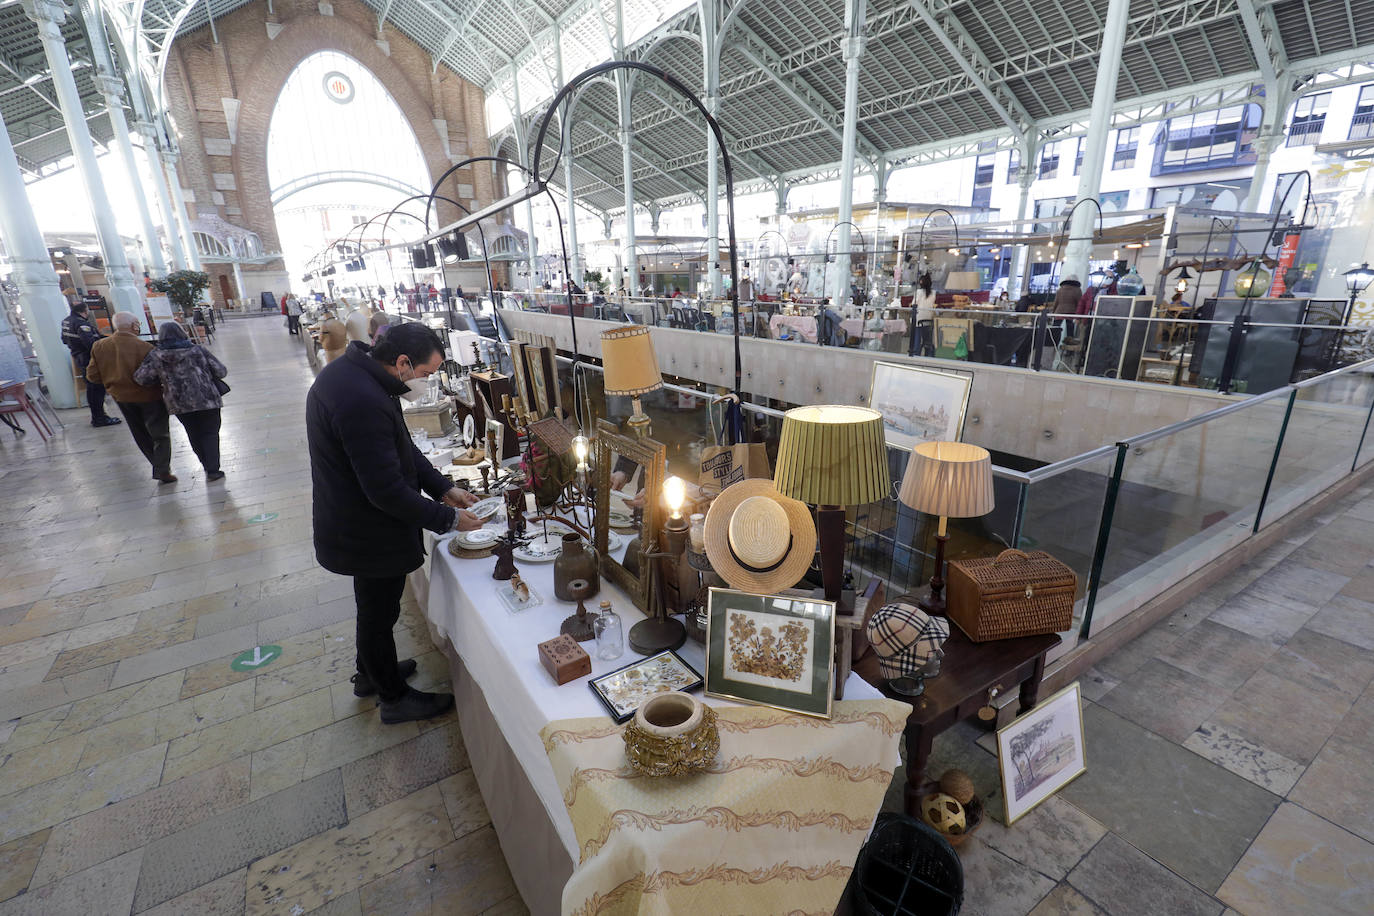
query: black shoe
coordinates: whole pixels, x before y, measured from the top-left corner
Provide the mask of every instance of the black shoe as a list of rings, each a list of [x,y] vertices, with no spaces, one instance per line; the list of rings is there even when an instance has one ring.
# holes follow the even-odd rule
[[[395,724],[432,718],[444,714],[453,707],[454,699],[450,693],[431,693],[408,689],[407,693],[401,698],[393,702],[380,702],[380,718],[384,724]]]
[[[119,425],[123,422],[118,418],[107,416],[97,420],[92,421],[91,425],[97,428]]]
[[[358,697],[366,697],[376,694],[375,687],[368,676],[360,671],[351,677],[351,681],[354,685],[354,695]],[[402,680],[407,680],[413,676],[418,668],[414,659],[407,659],[398,662],[398,672]]]
[[[225,477],[225,472],[221,471],[215,471],[213,472],[208,472],[206,476],[207,482],[212,482],[220,480]]]

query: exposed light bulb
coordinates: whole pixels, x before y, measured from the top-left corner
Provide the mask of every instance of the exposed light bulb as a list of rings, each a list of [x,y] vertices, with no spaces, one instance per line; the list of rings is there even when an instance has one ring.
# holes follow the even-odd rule
[[[671,512],[674,519],[681,519],[681,509],[686,497],[686,484],[680,477],[670,476],[664,481],[663,488],[664,499]]]

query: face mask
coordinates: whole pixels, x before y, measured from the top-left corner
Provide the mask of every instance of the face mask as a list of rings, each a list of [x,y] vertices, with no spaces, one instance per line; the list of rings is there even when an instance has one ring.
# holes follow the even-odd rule
[[[411,402],[417,402],[423,399],[428,393],[428,383],[426,379],[421,379],[417,378],[406,381],[408,390],[400,396]]]

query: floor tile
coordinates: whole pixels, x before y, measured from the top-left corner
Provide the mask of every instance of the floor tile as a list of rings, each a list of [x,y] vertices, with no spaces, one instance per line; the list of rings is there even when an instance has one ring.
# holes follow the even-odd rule
[[[0,904],[0,916],[57,916],[61,914],[115,914],[129,913],[144,852],[138,849],[48,885],[30,888],[26,893]]]
[[[1374,846],[1294,804],[1286,803],[1279,808],[1218,892],[1219,899],[1246,916],[1288,916],[1300,913],[1306,916],[1367,916],[1374,893]]]
[[[1257,673],[1224,704],[1217,708],[1207,721],[1230,733],[1239,735],[1262,747],[1303,764],[1309,763],[1351,706],[1351,699],[1331,690],[1315,690],[1295,683],[1265,669]]]
[[[1374,651],[1374,603],[1361,601],[1343,596],[1337,596],[1320,609],[1309,621],[1306,628],[1354,645],[1368,651]]]
[[[178,896],[290,846],[347,822],[341,780],[335,771],[286,790],[207,819],[148,844],[133,908],[137,912]]]
[[[1018,821],[1010,829],[995,819],[987,818],[977,835],[982,842],[1018,862],[1056,880],[1062,880],[1082,858],[1108,832],[1105,827],[1062,798],[1052,796]]]
[[[1284,562],[1257,579],[1240,594],[1255,596],[1280,605],[1292,603],[1304,604],[1313,607],[1320,607],[1342,590],[1350,580],[1349,576],[1303,565],[1298,562]]]
[[[482,797],[472,769],[464,769],[443,780],[439,784],[455,836],[460,838],[491,823],[491,818]]]
[[[1222,625],[1272,646],[1280,645],[1307,622],[1317,612],[1313,605],[1286,600],[1276,601],[1260,597],[1247,590],[1224,603],[1207,618],[1210,623]]]
[[[1224,728],[1204,723],[1184,741],[1183,746],[1218,765],[1279,796],[1287,794],[1304,770],[1304,765],[1264,748],[1242,736],[1229,733]]]
[[[115,662],[156,649],[184,642],[192,638],[195,624],[191,621],[179,621],[168,626],[141,628],[130,633],[78,648],[65,650],[58,657],[49,675],[49,679]]]
[[[0,844],[140,793],[158,784],[166,751],[165,745],[159,745],[128,756],[69,774],[0,798],[0,810],[6,813],[0,820]]]
[[[46,828],[30,835],[13,840],[0,846],[0,901],[7,900],[24,892],[29,885],[52,828]]]
[[[1118,686],[1105,694],[1099,702],[1103,706],[1175,742],[1182,742],[1227,698],[1228,692],[1194,674],[1184,671],[1158,659],[1152,659],[1144,664]]]
[[[233,872],[149,909],[143,911],[142,916],[243,916],[247,869],[245,868]]]
[[[1374,764],[1368,735],[1363,742],[1337,736],[1327,741],[1289,795],[1291,800],[1368,841],[1374,842]]]
[[[36,883],[45,883],[108,859],[232,808],[248,800],[248,760],[241,758],[227,764],[139,794],[60,824],[53,830],[34,878]]]
[[[1160,653],[1159,657],[1174,667],[1188,672],[1230,691],[1240,686],[1273,656],[1278,647],[1267,638],[1258,638],[1217,620],[1214,616],[1200,623],[1166,650]],[[1247,605],[1252,606],[1260,602],[1249,601]]]
[[[351,820],[348,824],[319,834],[250,864],[245,914],[275,914],[296,910],[305,913],[327,902],[332,896],[349,892],[449,844],[454,838],[438,785],[433,785]],[[386,904],[395,913],[400,901]]]
[[[1059,795],[1142,852],[1204,890],[1213,891],[1228,874],[1278,804],[1279,798],[1197,755],[1094,704],[1085,705],[1086,772],[1064,788]],[[1088,893],[1101,906],[1105,901]]]
[[[359,893],[364,913],[387,912],[402,916],[442,913],[457,916],[490,912],[491,908],[511,899],[514,888],[494,832],[489,828],[461,838],[389,875],[362,887]]]
[[[170,742],[163,781],[171,781],[219,764],[251,751],[270,746],[311,731],[332,720],[329,691],[324,689],[233,719]]]
[[[1112,916],[1216,916],[1224,909],[1215,900],[1115,834],[1107,834],[1069,875],[1069,883],[1087,899]]]
[[[1061,883],[1052,891],[1030,912],[1029,916],[1105,916],[1105,911],[1099,908],[1077,891],[1069,883]]]
[[[967,839],[959,848],[958,853],[964,873],[964,905],[961,912],[984,914],[988,916],[1021,916],[1029,911],[1055,887],[1055,881],[1034,869],[1024,866],[986,844],[975,834]]]
[[[395,801],[468,767],[468,759],[457,724],[454,722],[345,765],[342,770],[348,814],[352,818]]]
[[[1305,628],[1294,634],[1272,659],[1274,670],[1282,675],[1285,679],[1312,690],[1346,697],[1352,700],[1359,696],[1374,679],[1374,654],[1332,637]]]

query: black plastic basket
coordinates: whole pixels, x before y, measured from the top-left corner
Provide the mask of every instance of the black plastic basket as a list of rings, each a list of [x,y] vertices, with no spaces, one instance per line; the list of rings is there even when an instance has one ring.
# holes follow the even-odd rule
[[[873,916],[954,916],[959,913],[963,900],[963,876],[961,863],[955,851],[938,832],[921,822],[907,816],[890,816],[882,819],[861,851],[856,864],[854,903],[856,911]]]

